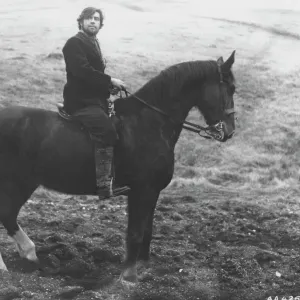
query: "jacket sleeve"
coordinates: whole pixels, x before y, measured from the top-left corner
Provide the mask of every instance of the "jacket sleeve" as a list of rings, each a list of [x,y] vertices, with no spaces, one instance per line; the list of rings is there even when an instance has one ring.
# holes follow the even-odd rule
[[[63,49],[63,52],[66,63],[71,72],[77,77],[82,79],[95,88],[106,89],[110,87],[111,82],[111,78],[110,76],[99,71],[93,68],[90,64],[82,47],[77,39],[70,38],[67,42]]]

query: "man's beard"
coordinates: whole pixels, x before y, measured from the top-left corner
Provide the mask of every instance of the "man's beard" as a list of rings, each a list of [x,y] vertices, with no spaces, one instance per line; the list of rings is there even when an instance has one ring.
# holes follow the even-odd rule
[[[95,37],[98,33],[100,29],[101,28],[94,30],[96,31],[90,31],[88,27],[86,29],[85,26],[82,26],[82,31],[87,34],[87,35],[91,37]]]

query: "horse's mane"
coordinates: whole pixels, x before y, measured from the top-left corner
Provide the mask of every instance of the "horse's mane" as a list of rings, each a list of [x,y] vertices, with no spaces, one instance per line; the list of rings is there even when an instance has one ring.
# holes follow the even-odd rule
[[[156,76],[150,80],[136,92],[133,94],[141,98],[149,104],[161,106],[163,102],[178,95],[183,88],[191,88],[195,84],[200,85],[202,80],[212,79],[219,80],[219,75],[216,61],[208,60],[210,61],[193,61],[180,63],[169,67],[162,71]],[[132,96],[124,99],[116,99],[115,105],[117,112],[123,114],[134,112],[142,106]]]

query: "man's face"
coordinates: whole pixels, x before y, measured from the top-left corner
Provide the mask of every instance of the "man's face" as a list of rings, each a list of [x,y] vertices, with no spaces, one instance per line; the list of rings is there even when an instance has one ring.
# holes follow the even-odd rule
[[[88,18],[87,19],[83,19],[82,24],[82,29],[87,35],[92,36],[96,36],[100,29],[100,14],[97,12],[96,12]]]

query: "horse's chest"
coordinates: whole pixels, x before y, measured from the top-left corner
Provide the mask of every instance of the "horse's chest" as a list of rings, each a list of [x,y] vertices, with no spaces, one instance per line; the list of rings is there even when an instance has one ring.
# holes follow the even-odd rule
[[[142,156],[140,156],[140,164],[141,168],[139,168],[139,172],[143,173],[143,174],[148,180],[164,187],[168,185],[172,178],[174,169],[174,151],[165,147],[150,147],[145,151],[144,151]]]
[[[139,128],[138,134],[133,135],[131,131],[126,132],[123,134],[124,140],[124,149],[122,163],[123,161],[123,170],[129,170],[132,177],[138,182],[144,182],[151,183],[163,188],[171,181],[174,169],[174,149],[168,139],[162,134],[160,129],[151,128],[151,130],[141,130],[144,128]]]

